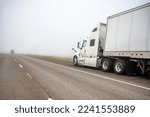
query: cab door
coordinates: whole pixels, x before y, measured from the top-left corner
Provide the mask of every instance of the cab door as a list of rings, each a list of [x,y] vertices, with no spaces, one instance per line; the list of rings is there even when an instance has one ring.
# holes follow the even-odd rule
[[[81,44],[80,50],[80,54],[78,59],[78,63],[83,66],[85,65],[86,49],[87,41],[87,40],[83,40]]]
[[[85,55],[85,65],[87,66],[96,67],[97,53],[96,40],[97,39],[91,38],[87,40],[90,42],[88,43],[87,43]]]

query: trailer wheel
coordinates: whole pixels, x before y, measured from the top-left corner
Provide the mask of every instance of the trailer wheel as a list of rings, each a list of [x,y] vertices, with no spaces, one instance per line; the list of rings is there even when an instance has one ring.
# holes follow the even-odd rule
[[[74,66],[78,66],[78,60],[77,56],[74,56],[73,59],[73,64]]]
[[[122,75],[120,74],[125,74],[127,65],[125,60],[120,59],[116,60],[116,62],[114,64],[114,72],[117,74]]]
[[[112,71],[113,63],[114,62],[110,59],[106,58],[104,58],[102,62],[102,69],[105,73],[106,72]]]

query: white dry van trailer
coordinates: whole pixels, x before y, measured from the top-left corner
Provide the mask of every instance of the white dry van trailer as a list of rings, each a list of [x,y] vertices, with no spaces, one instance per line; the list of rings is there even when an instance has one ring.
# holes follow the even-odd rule
[[[124,73],[133,74],[147,74],[150,69],[150,3],[146,4],[129,10],[107,17],[107,24],[100,23],[98,26],[93,29],[91,34],[88,36],[84,38],[82,42],[78,43],[77,49],[74,54],[73,59],[73,65],[78,65],[95,67],[99,68],[101,67],[103,71],[113,71],[118,74],[126,74]]]

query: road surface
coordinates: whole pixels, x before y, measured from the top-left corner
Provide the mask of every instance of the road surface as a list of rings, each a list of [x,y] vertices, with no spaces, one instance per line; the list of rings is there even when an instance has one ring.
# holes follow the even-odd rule
[[[15,55],[1,54],[0,57],[0,99],[32,99],[46,99],[51,98],[56,100],[63,99],[94,99],[92,100],[98,99],[102,100],[103,99],[130,99],[128,100],[135,99],[150,99],[150,78],[144,78],[132,76],[124,76],[116,75],[112,73],[105,73],[99,70],[90,68],[75,67],[70,65],[62,65],[50,62],[43,61],[22,55]]]

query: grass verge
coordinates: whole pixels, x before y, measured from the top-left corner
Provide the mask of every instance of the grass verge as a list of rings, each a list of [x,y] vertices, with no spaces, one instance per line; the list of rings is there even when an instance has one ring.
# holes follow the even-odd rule
[[[70,57],[63,57],[51,56],[37,55],[29,55],[28,53],[27,57],[28,56],[39,59],[43,60],[57,63],[61,63],[72,64],[72,58]]]

